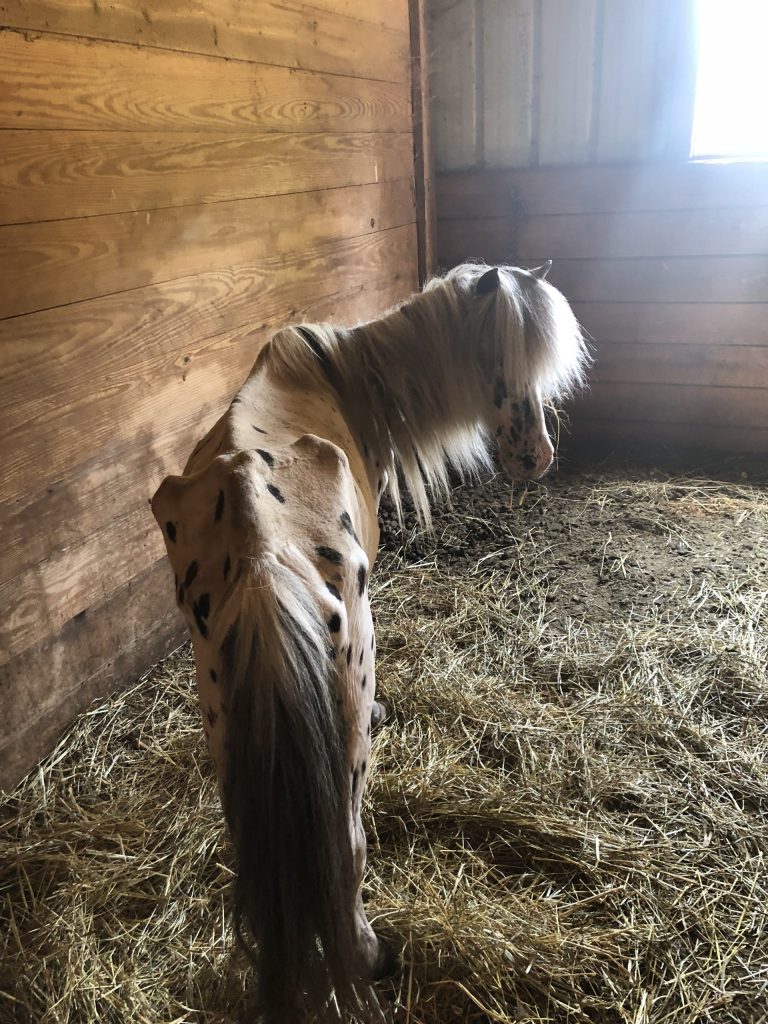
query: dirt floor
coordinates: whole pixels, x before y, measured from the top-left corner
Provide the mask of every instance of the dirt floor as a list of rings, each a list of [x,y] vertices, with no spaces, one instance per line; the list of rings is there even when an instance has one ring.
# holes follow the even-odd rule
[[[378,737],[366,814],[370,845],[366,897],[374,923],[402,950],[403,971],[382,993],[387,1020],[415,1024],[590,1022],[598,1024],[760,1024],[768,1020],[768,481],[765,468],[736,463],[695,472],[605,463],[561,468],[540,484],[510,491],[500,479],[455,490],[451,507],[437,514],[433,540],[385,520],[382,553],[372,588],[378,640],[378,688],[395,710]],[[91,710],[2,808],[0,859],[0,1022],[228,1022],[242,1017],[248,973],[228,930],[229,855],[191,687],[189,654],[183,650],[124,695]]]

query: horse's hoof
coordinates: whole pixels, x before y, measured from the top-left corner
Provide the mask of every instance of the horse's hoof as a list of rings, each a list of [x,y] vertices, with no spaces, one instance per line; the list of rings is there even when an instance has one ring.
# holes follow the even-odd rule
[[[396,974],[400,967],[400,960],[386,941],[377,936],[378,940],[378,950],[375,962],[371,972],[371,980],[375,982],[389,978]]]
[[[386,701],[375,700],[372,705],[371,718],[371,725],[372,729],[376,729],[391,716],[391,707]]]

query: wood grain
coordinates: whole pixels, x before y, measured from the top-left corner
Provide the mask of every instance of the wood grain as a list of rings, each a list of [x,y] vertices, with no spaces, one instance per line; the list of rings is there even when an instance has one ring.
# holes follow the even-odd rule
[[[655,345],[677,344],[745,346],[768,345],[768,307],[760,303],[722,304],[677,303],[665,304],[601,302],[573,303],[574,312],[587,331],[598,341]]]
[[[368,277],[399,276],[407,288],[414,284],[415,226],[410,225],[367,236],[341,241],[301,253],[269,257],[259,261],[0,322],[0,341],[4,365],[0,402],[6,414],[0,424],[0,436],[10,450],[5,462],[0,501],[19,499],[40,479],[56,480],[79,461],[84,443],[94,456],[147,428],[154,439],[184,408],[201,407],[225,390],[221,378],[214,387],[206,373],[218,371],[233,344],[221,335],[227,331],[258,328],[281,310],[284,318],[302,292],[327,295],[353,289]]]
[[[594,383],[590,391],[575,401],[569,411],[574,423],[584,419],[600,420],[618,424],[625,420],[659,424],[670,423],[697,424],[700,432],[705,424],[707,432],[711,426],[767,430],[768,426],[768,404],[765,388],[709,386],[607,381]],[[702,430],[702,442],[706,435]]]
[[[414,176],[418,242],[419,281],[422,285],[435,270],[437,265],[436,240],[436,215],[434,189],[434,165],[431,136],[429,66],[425,0],[410,0],[410,22],[412,66],[413,128],[414,152]]]
[[[768,429],[739,426],[729,427],[710,424],[703,430],[701,424],[657,423],[643,419],[639,420],[606,421],[579,416],[561,438],[560,453],[583,458],[591,452],[599,454],[611,452],[625,459],[629,453],[639,452],[644,457],[674,455],[678,465],[682,454],[687,455],[690,467],[722,462],[723,455],[763,455],[768,449]]]
[[[607,297],[616,302],[639,302],[768,303],[768,254],[759,256],[693,257],[663,259],[620,259],[558,260],[552,269],[551,280],[572,302],[601,301]]]
[[[673,344],[656,345],[626,344],[600,341],[597,361],[590,374],[591,379],[602,382],[647,383],[759,388],[768,389],[768,346]],[[768,393],[763,399],[768,406]]]
[[[413,223],[416,216],[411,180],[400,181],[203,205],[0,227],[0,265],[15,267],[13,277],[0,280],[0,318],[28,312],[248,262],[280,253]]]
[[[768,206],[763,207],[627,213],[563,215],[522,218],[519,225],[517,253],[520,258],[643,257],[709,256],[760,254],[768,252]]]
[[[573,167],[475,171],[452,174],[439,174],[437,178],[438,215],[441,219],[493,216],[513,198],[524,216],[540,215],[627,212],[646,210],[687,210],[711,208],[768,206],[768,166],[764,163],[705,163],[679,162]]]
[[[387,0],[386,4],[379,0],[307,0],[306,6],[325,12],[337,12],[346,16],[357,18],[365,22],[378,26],[384,26],[398,30],[406,31],[408,23],[408,0]]]
[[[445,268],[450,268],[470,258],[480,258],[487,262],[514,263],[517,255],[517,226],[514,218],[500,215],[494,218],[458,219],[438,221],[437,233],[439,265]]]
[[[188,54],[46,35],[36,36],[10,31],[0,32],[0,128],[52,130],[202,132],[260,132],[266,130],[288,132],[410,131],[410,81],[391,83]]]
[[[162,538],[148,509],[148,499],[167,473],[179,470],[193,445],[222,411],[248,372],[260,347],[276,324],[267,329],[237,333],[214,339],[215,362],[199,371],[204,382],[215,376],[219,392],[204,403],[176,401],[163,416],[158,408],[137,436],[121,438],[109,447],[112,464],[119,466],[117,493],[111,487],[105,496],[97,467],[88,466],[90,480],[96,485],[93,490],[77,488],[83,499],[74,504],[72,488],[67,492],[68,506],[59,500],[66,519],[72,519],[74,508],[80,539],[60,548],[41,522],[30,531],[30,517],[17,514],[2,529],[9,539],[27,524],[23,553],[26,560],[37,545],[42,558],[0,584],[0,603],[8,610],[0,627],[0,665],[63,626],[66,622],[134,575],[138,569],[163,555]],[[361,312],[374,313],[370,292],[316,302],[314,312],[354,321]],[[385,304],[389,305],[395,289],[389,285]],[[104,497],[112,507],[107,517]],[[49,525],[54,510],[47,508]],[[12,563],[4,562],[4,574]],[[56,488],[61,498],[63,487]]]
[[[183,641],[188,631],[172,600],[168,563],[164,559],[136,575],[129,582],[69,622],[58,635],[48,637],[0,669],[0,710],[5,726],[0,737],[0,788],[9,789],[51,748],[75,716],[87,708],[90,703],[133,681],[147,666],[160,660]]]
[[[410,134],[261,134],[129,133],[8,131],[3,133],[3,159],[0,163],[0,223],[19,223],[174,207],[395,180],[413,176],[412,138]]]
[[[0,522],[4,544],[3,579],[8,579],[41,562],[59,550],[88,542],[104,525],[124,514],[136,499],[142,505],[168,473],[179,471],[195,443],[222,412],[240,381],[228,392],[220,388],[203,409],[191,408],[183,419],[174,422],[157,438],[145,430],[96,454],[84,445],[78,462],[55,480],[41,479],[20,499],[0,505]],[[354,269],[341,266],[342,286],[350,291],[319,297],[322,286],[318,285],[314,294],[307,291],[291,310],[281,310],[255,334],[241,336],[241,343],[248,346],[244,360],[254,358],[260,341],[288,321],[351,323],[372,318],[404,298],[415,287],[415,275],[403,276],[399,267],[390,277],[366,276],[364,281],[356,280]],[[258,297],[253,297],[253,312],[243,311],[243,321],[256,320]]]
[[[381,23],[373,4],[359,4],[356,10],[345,14],[329,3],[321,14],[316,6],[299,2],[286,3],[281,0],[250,0],[246,5],[236,0],[198,0],[193,4],[141,4],[133,0],[112,0],[107,8],[90,0],[4,0],[0,21],[8,27],[158,48],[381,80],[405,82],[409,81],[407,21],[396,10],[387,25]],[[377,46],[370,47],[371,23],[377,24]],[[384,14],[394,4],[384,4]]]

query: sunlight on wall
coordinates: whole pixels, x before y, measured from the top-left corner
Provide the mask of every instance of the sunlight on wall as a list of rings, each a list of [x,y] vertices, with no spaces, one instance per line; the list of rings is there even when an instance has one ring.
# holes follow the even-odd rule
[[[698,0],[699,60],[691,151],[691,157],[720,157],[768,158],[768,0]]]

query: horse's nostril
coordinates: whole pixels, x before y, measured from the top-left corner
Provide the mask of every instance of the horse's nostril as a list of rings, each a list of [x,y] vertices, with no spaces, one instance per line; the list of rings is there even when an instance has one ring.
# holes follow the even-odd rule
[[[523,466],[526,470],[530,471],[534,469],[536,465],[536,460],[528,453],[522,456],[521,461]]]

